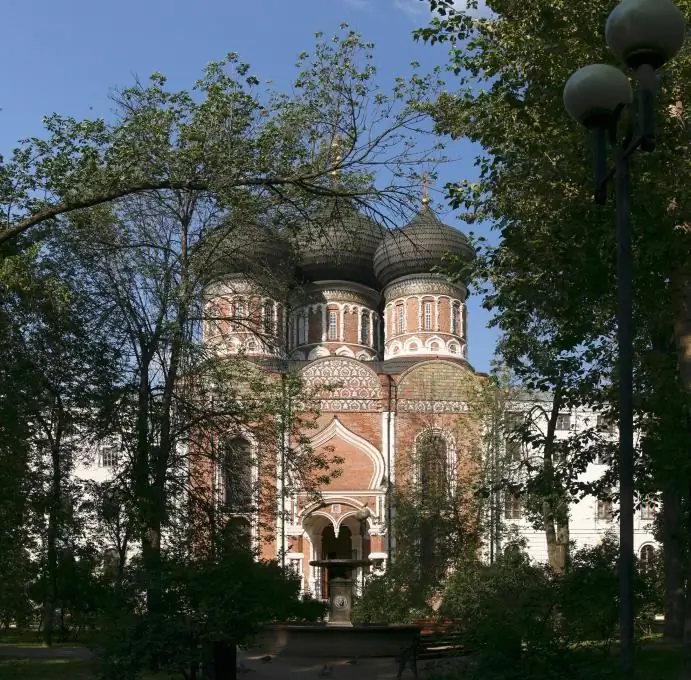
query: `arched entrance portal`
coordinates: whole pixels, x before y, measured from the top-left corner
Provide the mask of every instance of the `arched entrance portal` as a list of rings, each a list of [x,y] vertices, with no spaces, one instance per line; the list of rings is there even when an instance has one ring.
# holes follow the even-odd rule
[[[350,528],[346,526],[341,526],[337,537],[333,525],[329,524],[321,531],[321,559],[349,559],[355,556],[352,544],[352,534]],[[321,591],[325,599],[329,597],[328,586],[328,579],[327,568],[322,570],[322,587]],[[343,569],[331,569],[331,576],[335,578],[350,578],[350,572]]]

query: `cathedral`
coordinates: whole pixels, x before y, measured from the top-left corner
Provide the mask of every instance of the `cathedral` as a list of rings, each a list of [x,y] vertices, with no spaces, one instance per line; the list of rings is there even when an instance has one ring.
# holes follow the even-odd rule
[[[418,213],[407,225],[387,232],[348,203],[335,199],[316,222],[318,229],[301,234],[294,261],[284,235],[263,227],[237,230],[230,243],[216,243],[222,265],[210,273],[203,302],[206,310],[203,334],[204,346],[216,357],[244,356],[271,375],[297,374],[304,388],[318,395],[318,417],[307,435],[313,451],[327,451],[339,460],[339,473],[315,495],[287,487],[277,446],[270,465],[260,464],[262,445],[250,431],[229,433],[224,458],[234,460],[231,470],[211,472],[217,500],[234,519],[243,523],[245,534],[264,559],[279,558],[301,578],[303,591],[321,599],[328,596],[327,574],[309,562],[337,558],[369,560],[371,567],[359,567],[355,583],[364,583],[364,571],[378,573],[395,557],[395,511],[391,491],[407,483],[457,485],[476,469],[478,432],[469,415],[468,384],[483,378],[468,362],[466,284],[440,272],[446,256],[452,255],[458,263],[471,262],[475,254],[466,236],[439,219],[425,198]],[[588,497],[571,507],[570,532],[577,546],[593,545],[616,526],[612,503]],[[523,516],[520,500],[506,493],[500,504],[501,520],[519,530],[533,559],[546,562],[545,532],[534,530]],[[641,559],[652,559],[655,544],[651,531],[655,508],[647,503],[636,516],[635,547]],[[561,414],[557,426],[559,438],[601,422],[598,415],[583,409]],[[256,495],[257,480],[268,475],[275,493],[269,503]],[[603,474],[607,461],[595,461],[584,474],[591,480]],[[535,405],[533,397],[511,407],[520,417]],[[422,452],[434,450],[435,460],[425,460]]]
[[[208,318],[231,319],[227,323],[205,324],[204,343],[218,356],[243,354],[271,371],[290,370],[299,376],[306,389],[321,390],[316,428],[310,432],[311,445],[315,451],[327,450],[340,460],[340,473],[321,489],[318,499],[297,492],[290,497],[280,493],[280,470],[276,480],[281,504],[272,536],[263,541],[259,524],[248,518],[256,546],[265,558],[281,557],[302,578],[303,590],[319,597],[326,597],[326,576],[309,561],[331,558],[370,559],[375,571],[384,569],[392,554],[391,528],[395,511],[389,502],[391,486],[418,473],[409,464],[421,441],[442,453],[435,472],[456,477],[463,468],[468,439],[465,386],[474,372],[467,359],[466,285],[437,272],[448,253],[464,262],[475,257],[468,240],[460,231],[441,222],[425,198],[417,215],[400,230],[386,231],[346,203],[334,202],[317,234],[301,242],[294,274],[303,282],[300,296],[288,303],[284,294],[274,294],[257,271],[257,260],[266,269],[280,269],[288,259],[277,236],[265,240],[255,232],[250,235],[253,267],[243,267],[244,257],[228,256],[225,268],[206,289],[205,303]],[[243,506],[251,506],[248,468],[245,491],[220,490],[221,495],[245,496]],[[250,432],[240,448],[251,460],[257,457]]]

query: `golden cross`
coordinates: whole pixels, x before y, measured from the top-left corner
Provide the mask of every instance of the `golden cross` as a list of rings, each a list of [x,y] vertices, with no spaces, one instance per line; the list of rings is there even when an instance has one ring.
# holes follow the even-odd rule
[[[422,177],[422,188],[423,192],[421,201],[423,206],[427,206],[430,202],[429,193],[429,188],[430,182],[429,173],[425,171]]]
[[[335,135],[332,142],[331,147],[333,152],[334,160],[334,166],[335,166],[331,172],[332,178],[337,179],[338,178],[340,169],[339,166],[342,160],[340,152],[340,141],[337,134]]]

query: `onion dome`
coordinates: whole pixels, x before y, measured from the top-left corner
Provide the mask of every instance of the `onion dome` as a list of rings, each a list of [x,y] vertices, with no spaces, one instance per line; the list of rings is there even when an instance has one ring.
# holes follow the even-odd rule
[[[192,255],[193,266],[201,278],[208,282],[217,281],[229,276],[244,275],[259,279],[280,278],[282,273],[292,271],[292,250],[288,240],[277,229],[255,222],[244,224],[239,227],[229,224],[223,224],[213,230],[200,241]]]
[[[432,209],[423,201],[423,207],[416,217],[400,230],[388,233],[377,249],[374,258],[374,271],[381,285],[386,286],[394,280],[404,276],[430,273],[442,264],[446,255],[450,254],[469,262],[474,259],[475,253],[467,237],[456,229],[441,222]]]
[[[350,201],[342,200],[331,201],[327,210],[317,214],[309,224],[303,226],[298,238],[300,256],[299,269],[306,278],[312,281],[327,280],[341,280],[350,281],[373,287],[378,287],[373,268],[373,259],[375,251],[382,241],[385,231],[372,220],[360,213]]]

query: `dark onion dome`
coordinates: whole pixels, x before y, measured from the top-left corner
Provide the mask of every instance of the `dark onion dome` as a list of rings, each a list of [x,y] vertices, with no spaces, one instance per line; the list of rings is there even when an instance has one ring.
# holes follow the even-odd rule
[[[474,259],[475,253],[467,237],[456,229],[441,222],[432,209],[424,203],[421,211],[401,230],[389,232],[377,249],[374,258],[374,271],[381,285],[386,286],[394,280],[409,275],[430,273],[436,268],[443,265],[445,255],[450,254],[469,262]]]
[[[370,219],[358,211],[349,200],[331,200],[327,209],[317,213],[309,223],[303,225],[297,237],[299,256],[299,269],[305,278],[312,281],[329,280],[351,281],[372,287],[378,287],[373,268],[374,253],[384,237],[385,230]]]
[[[295,264],[289,240],[275,228],[255,222],[236,226],[226,223],[219,226],[211,231],[199,242],[192,255],[193,265],[199,276],[207,283],[221,280],[225,277],[235,275],[245,275],[260,280],[268,280],[273,277],[280,278],[282,273],[292,273]]]

